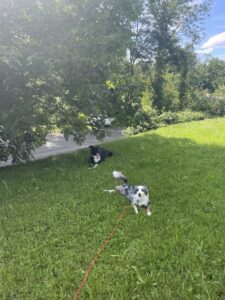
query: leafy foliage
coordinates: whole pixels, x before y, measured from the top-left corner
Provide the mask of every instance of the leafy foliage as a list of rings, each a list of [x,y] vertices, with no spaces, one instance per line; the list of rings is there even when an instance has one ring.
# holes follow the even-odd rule
[[[134,135],[154,129],[168,125],[188,122],[202,120],[209,117],[208,113],[194,111],[190,110],[183,110],[185,111],[176,112],[172,112],[170,111],[164,112],[159,115],[155,115],[154,112],[151,116],[149,115],[142,115],[142,117],[139,116],[139,119],[137,123],[132,126],[127,127],[123,132],[126,135]]]
[[[43,143],[48,132],[56,126],[63,132],[66,138],[71,134],[76,142],[83,143],[87,132],[101,138],[105,135],[102,121],[90,127],[87,122],[91,115],[107,115],[117,118],[118,124],[133,127],[137,126],[149,128],[154,128],[155,124],[151,124],[152,114],[187,109],[210,111],[223,114],[223,101],[216,96],[212,97],[212,105],[202,97],[203,92],[216,93],[224,87],[224,65],[218,60],[212,60],[204,64],[199,64],[194,53],[194,46],[201,33],[201,24],[210,7],[210,1],[206,0],[199,3],[193,0],[184,1],[168,0],[155,1],[131,0],[108,0],[104,1],[92,0],[81,1],[77,0],[33,0],[2,0],[0,4],[0,25],[2,29],[0,33],[0,88],[1,92],[0,103],[1,114],[0,119],[1,132],[0,139],[0,161],[12,156],[14,162],[28,159],[33,149]]]
[[[110,102],[110,93],[106,84],[113,60],[119,57],[124,56],[131,32],[130,22],[136,10],[136,1],[107,1],[103,3],[96,1],[77,1],[51,0],[29,1],[25,0],[13,1],[3,0],[0,5],[0,24],[3,29],[0,34],[1,43],[0,54],[0,84],[1,96],[0,104],[1,110],[0,123],[2,127],[0,160],[5,160],[9,155],[13,155],[13,161],[18,162],[29,157],[33,149],[44,142],[47,133],[55,123],[64,132],[66,137],[71,133],[76,141],[82,142],[88,132],[101,137],[104,132],[101,128],[91,128],[87,126],[87,116],[92,113],[109,112],[112,106]],[[122,39],[123,43],[116,42]]]

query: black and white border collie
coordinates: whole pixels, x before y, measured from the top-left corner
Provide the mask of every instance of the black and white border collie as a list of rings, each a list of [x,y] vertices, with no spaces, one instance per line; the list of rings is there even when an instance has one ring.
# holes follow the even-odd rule
[[[96,167],[108,157],[112,156],[112,152],[104,149],[100,147],[91,145],[92,146],[89,146],[91,153],[89,159],[90,167],[96,168],[94,167]]]
[[[133,207],[136,214],[138,214],[138,207],[142,207],[145,208],[148,216],[151,216],[151,211],[150,200],[148,190],[146,186],[141,185],[131,186],[128,182],[127,177],[122,174],[121,172],[117,171],[113,171],[113,177],[123,181],[123,184],[115,187],[114,189],[108,190],[104,190],[107,192],[117,192],[127,197]]]

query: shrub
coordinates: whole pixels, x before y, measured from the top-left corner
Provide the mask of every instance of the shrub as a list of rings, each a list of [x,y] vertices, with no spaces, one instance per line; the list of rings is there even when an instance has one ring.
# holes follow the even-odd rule
[[[177,113],[176,112],[177,118],[177,123],[180,123],[194,121],[202,120],[208,117],[207,113],[194,111],[188,110],[183,110],[185,111],[181,111]]]
[[[202,111],[212,115],[213,116],[221,116],[225,115],[225,87],[222,86],[216,90],[212,94],[207,91],[199,91],[197,96],[195,100],[192,105],[192,108],[197,111]]]
[[[172,124],[177,123],[177,116],[175,112],[172,112],[168,111],[163,113],[158,116],[157,115],[156,122],[162,125],[164,124],[168,125],[166,124]]]
[[[142,112],[137,112],[134,117],[134,118],[129,120],[129,126],[123,132],[124,135],[132,135],[144,132],[150,130],[155,129],[158,127],[155,119],[155,114],[156,113],[152,112],[152,116]]]
[[[225,115],[225,86],[218,88],[212,95],[211,93],[210,101],[211,107],[210,113],[214,115],[218,115],[221,116]]]
[[[169,71],[165,73],[164,72],[163,78],[162,93],[163,97],[162,101],[164,109],[167,111],[171,110],[174,111],[178,110],[180,101],[179,98],[179,89],[181,78],[180,79],[180,74]]]
[[[133,135],[161,127],[172,124],[188,122],[193,121],[202,120],[208,117],[208,114],[203,112],[199,112],[188,110],[183,110],[185,111],[175,112],[165,112],[157,116],[154,115],[145,117],[144,119],[140,118],[138,124],[138,118],[135,119],[135,121],[132,126],[127,127],[123,132],[124,135]]]

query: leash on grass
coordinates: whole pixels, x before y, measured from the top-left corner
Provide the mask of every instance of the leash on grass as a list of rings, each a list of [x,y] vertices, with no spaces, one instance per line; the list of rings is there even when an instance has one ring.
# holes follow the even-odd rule
[[[124,218],[127,211],[130,206],[130,205],[124,207],[118,218],[118,221],[116,225],[112,230],[111,232],[107,237],[105,241],[96,253],[93,259],[90,264],[88,269],[82,281],[73,298],[73,300],[79,299],[78,298],[78,297],[82,288],[87,280],[89,275],[91,272],[94,266],[97,259],[100,255],[106,246],[110,241],[114,235],[119,225],[119,224],[123,219]]]

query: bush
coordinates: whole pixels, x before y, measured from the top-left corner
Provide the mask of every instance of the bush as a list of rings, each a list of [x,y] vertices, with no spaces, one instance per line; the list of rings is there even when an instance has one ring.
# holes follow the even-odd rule
[[[162,126],[166,124],[166,125],[173,124],[177,123],[177,114],[174,112],[172,112],[168,111],[170,112],[165,112],[156,117],[156,122]]]
[[[211,93],[207,91],[199,91],[194,103],[192,104],[192,108],[195,110],[202,111],[207,113],[213,116],[224,116],[225,114],[225,87],[221,87],[215,90],[215,92]]]
[[[158,126],[154,124],[154,126],[148,125],[150,124],[144,123],[146,124],[142,124],[135,127],[133,126],[128,127],[124,130],[122,131],[123,135],[134,135],[144,132],[154,129],[158,128],[156,127]]]
[[[211,94],[211,96],[209,100],[211,105],[210,105],[211,107],[210,112],[212,115],[216,115],[223,116],[225,115],[225,86],[218,88],[215,92]]]
[[[207,114],[203,112],[199,112],[188,110],[183,110],[185,111],[175,112],[165,112],[157,116],[154,115],[145,117],[140,118],[138,124],[138,118],[136,117],[132,126],[127,127],[123,132],[124,135],[133,135],[161,127],[172,124],[188,122],[193,121],[202,120],[208,117],[208,114]]]
[[[163,104],[163,108],[167,111],[172,110],[170,111],[175,111],[179,109],[179,102],[180,104],[179,95],[179,90],[181,78],[180,79],[180,74],[172,72],[170,71],[172,70],[169,70],[163,74],[163,78],[162,93],[163,99],[161,99],[161,100]]]
[[[181,111],[177,113],[176,112],[177,118],[177,122],[180,123],[194,121],[202,120],[208,117],[207,113],[194,111],[188,110],[183,110],[185,111]]]
[[[123,132],[124,135],[133,135],[144,132],[150,130],[155,129],[158,127],[155,120],[155,114],[153,111],[152,116],[142,112],[137,112],[134,117],[134,118],[129,120],[129,126]]]

